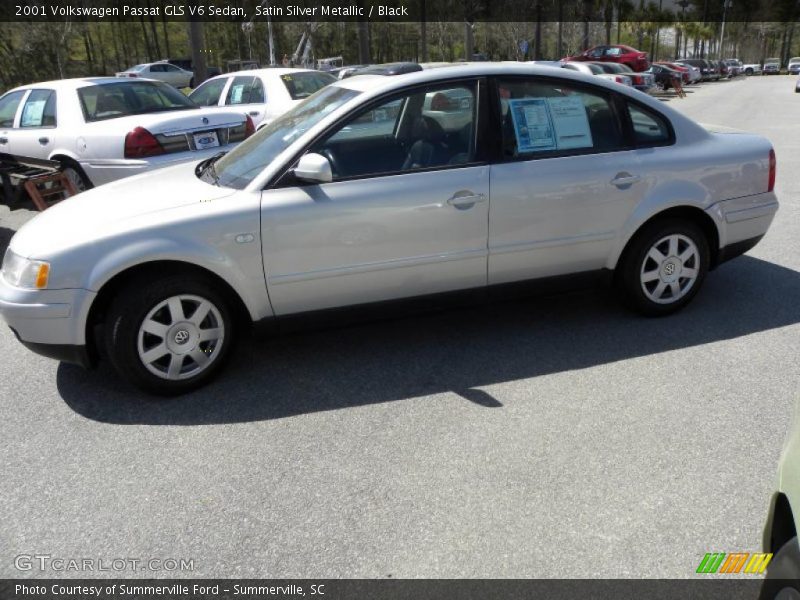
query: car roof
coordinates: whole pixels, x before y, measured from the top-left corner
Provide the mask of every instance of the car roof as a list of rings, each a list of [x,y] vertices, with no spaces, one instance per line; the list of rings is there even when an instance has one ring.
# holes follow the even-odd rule
[[[46,87],[58,90],[63,90],[78,89],[84,87],[95,85],[106,85],[114,83],[122,83],[133,84],[143,82],[161,83],[159,81],[147,78],[107,77],[86,77],[84,78],[75,78],[45,81],[19,86],[9,91],[32,89]]]
[[[277,76],[305,72],[316,72],[325,73],[325,71],[319,71],[314,69],[279,67],[266,67],[268,68],[251,69],[235,71],[218,75],[209,79],[214,79],[232,76],[261,76],[271,74]]]

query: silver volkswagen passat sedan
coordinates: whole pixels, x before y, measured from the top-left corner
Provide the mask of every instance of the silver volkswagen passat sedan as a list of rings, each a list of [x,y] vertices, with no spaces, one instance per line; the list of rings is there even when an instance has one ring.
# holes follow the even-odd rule
[[[14,236],[5,255],[0,280],[0,312],[23,344],[41,354],[90,366],[98,355],[107,356],[122,376],[152,394],[178,394],[201,385],[218,372],[241,330],[293,314],[578,274],[607,273],[632,308],[646,315],[663,315],[681,309],[696,295],[708,270],[754,246],[766,232],[776,212],[774,151],[769,141],[756,135],[711,131],[636,90],[577,73],[538,66],[484,63],[436,69],[391,78],[371,76],[349,78],[323,88],[227,154],[115,182],[65,201],[34,218]]]

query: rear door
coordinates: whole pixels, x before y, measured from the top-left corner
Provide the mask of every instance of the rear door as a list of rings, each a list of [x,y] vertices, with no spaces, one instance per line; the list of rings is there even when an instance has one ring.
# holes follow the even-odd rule
[[[266,105],[266,97],[263,83],[260,77],[254,76],[235,76],[225,94],[224,105],[240,109],[251,117],[256,128],[264,120]]]
[[[218,106],[224,97],[223,93],[231,78],[229,77],[221,77],[206,81],[196,88],[189,96],[192,101],[201,106]]]
[[[488,277],[492,284],[596,270],[604,266],[620,228],[641,198],[636,153],[630,148],[613,94],[607,90],[587,84],[547,77],[498,78],[495,113],[501,131],[502,143],[499,160],[492,166]]]
[[[39,158],[48,158],[55,145],[55,138],[57,130],[56,99],[56,91],[51,89],[34,89],[24,98],[17,128],[14,132],[14,154]]]

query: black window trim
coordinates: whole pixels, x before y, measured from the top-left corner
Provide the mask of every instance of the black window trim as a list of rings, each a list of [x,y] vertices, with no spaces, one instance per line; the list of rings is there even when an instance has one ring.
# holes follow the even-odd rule
[[[348,122],[371,110],[395,99],[413,94],[415,90],[438,89],[446,89],[462,84],[475,86],[477,107],[474,113],[477,119],[474,138],[475,160],[470,162],[456,165],[446,165],[417,169],[410,171],[393,171],[348,177],[333,180],[329,183],[338,183],[415,173],[431,172],[489,165],[491,161],[491,155],[486,151],[489,144],[481,143],[488,138],[489,123],[488,92],[487,76],[469,76],[422,83],[396,90],[389,91],[374,98],[362,106],[354,113],[349,113],[329,126],[307,144],[263,187],[263,190],[320,185],[312,182],[303,182],[294,177],[292,173],[300,158],[318,143],[326,138]]]
[[[494,146],[494,155],[493,164],[501,164],[577,156],[599,155],[632,150],[636,148],[633,142],[632,130],[626,131],[625,113],[621,112],[618,99],[620,95],[614,91],[579,81],[546,75],[522,75],[518,74],[508,75],[493,75],[492,88],[493,104],[494,130],[498,132]],[[622,138],[622,145],[616,148],[603,150],[598,150],[594,148],[547,151],[536,153],[531,153],[515,157],[504,156],[502,152],[502,114],[498,82],[510,79],[525,80],[561,84],[602,97],[606,100],[617,122]]]
[[[16,129],[23,130],[49,129],[53,129],[57,128],[58,118],[58,101],[57,90],[50,88],[29,88],[29,93],[23,96],[23,99],[17,109],[20,118],[19,125]],[[27,103],[31,95],[37,91],[47,91],[54,95],[55,111],[55,124],[46,126],[42,125],[36,126],[23,127],[22,122],[22,116],[24,111],[24,107]]]

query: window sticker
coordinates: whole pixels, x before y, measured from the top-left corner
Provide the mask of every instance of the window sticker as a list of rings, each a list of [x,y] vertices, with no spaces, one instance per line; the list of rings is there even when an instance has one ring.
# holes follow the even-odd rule
[[[570,96],[566,97],[552,97],[547,99],[556,137],[556,145],[559,150],[581,148],[589,148],[593,147],[593,142],[586,109],[581,96]]]
[[[238,104],[242,103],[243,92],[245,85],[237,85],[233,86],[231,93],[231,104]]]
[[[523,153],[584,148],[590,148],[594,145],[585,107],[580,96],[561,97],[529,98],[508,100],[517,142],[518,153]]]
[[[41,125],[43,118],[43,113],[47,99],[44,99],[26,103],[23,110],[21,121],[21,127],[36,127]]]
[[[517,143],[518,152],[523,153],[535,151],[544,151],[557,149],[549,107],[545,98],[509,99],[509,108],[511,112]]]

